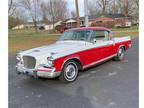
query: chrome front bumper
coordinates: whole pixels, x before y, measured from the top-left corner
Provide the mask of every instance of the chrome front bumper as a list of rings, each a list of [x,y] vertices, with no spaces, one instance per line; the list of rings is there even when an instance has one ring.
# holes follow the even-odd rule
[[[36,78],[40,77],[49,78],[54,78],[60,75],[60,72],[55,72],[55,68],[48,68],[40,67],[36,69],[28,69],[22,66],[18,65],[16,67],[16,72],[17,70],[18,74],[22,74],[35,77]]]

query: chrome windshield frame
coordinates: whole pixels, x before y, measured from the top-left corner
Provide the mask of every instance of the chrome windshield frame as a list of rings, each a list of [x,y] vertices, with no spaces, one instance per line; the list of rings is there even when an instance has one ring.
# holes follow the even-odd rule
[[[60,39],[62,35],[60,37],[58,40],[59,41],[81,41],[90,42],[90,39],[93,32],[93,30],[77,30],[80,31],[90,31],[90,33],[87,39],[88,40],[60,40]],[[66,31],[66,32],[70,32],[71,31]],[[74,29],[74,31],[75,31],[75,30]],[[65,32],[64,32],[64,33],[65,33]]]

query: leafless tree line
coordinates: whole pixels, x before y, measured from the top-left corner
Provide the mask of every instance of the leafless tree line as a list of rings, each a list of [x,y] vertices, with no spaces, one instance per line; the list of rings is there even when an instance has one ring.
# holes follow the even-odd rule
[[[27,19],[27,20],[31,19],[37,31],[37,23],[40,19],[41,20],[45,23],[53,23],[53,26],[56,21],[57,21],[65,19],[68,17],[66,3],[68,2],[65,0],[9,0],[9,5],[8,3],[9,8],[8,9],[9,17],[19,17],[23,19]],[[128,15],[135,16],[139,16],[138,9],[139,11],[139,1],[137,0],[88,0],[88,5],[89,15],[103,14],[110,13],[120,13],[125,15],[126,16],[130,16]],[[69,16],[76,17],[76,13],[75,10],[69,13],[72,14]],[[21,11],[22,10],[24,11]]]
[[[8,5],[8,15],[11,16],[13,15],[15,11],[17,6],[15,2],[13,0],[9,0]]]
[[[89,0],[89,5],[88,3],[89,7],[88,5],[89,9],[89,14],[94,14],[99,13],[103,14],[110,13],[115,13],[113,14],[119,13],[124,14],[126,16],[135,16],[133,15],[137,16],[138,15],[139,5],[139,0]]]
[[[61,20],[65,19],[66,17],[66,0],[46,0],[48,1],[42,0],[19,0],[14,2],[14,0],[9,0],[9,10],[8,8],[9,17],[15,16],[18,12],[19,14],[21,13],[19,12],[22,8],[26,12],[20,14],[22,14],[26,14],[21,16],[25,17],[29,16],[28,19],[28,20],[31,19],[35,27],[36,33],[37,31],[37,24],[40,19],[45,23],[52,23],[54,25],[55,22]],[[15,5],[16,4],[18,5]]]
[[[56,21],[64,20],[66,17],[66,1],[64,0],[50,0],[46,2],[42,2],[41,5],[41,10],[43,21],[45,21],[45,23],[52,22],[53,24],[53,26]]]

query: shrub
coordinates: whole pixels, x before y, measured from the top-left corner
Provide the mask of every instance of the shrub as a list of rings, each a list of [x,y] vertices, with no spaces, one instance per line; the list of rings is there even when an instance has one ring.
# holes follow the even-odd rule
[[[93,22],[92,21],[91,26],[97,26],[102,27],[113,28],[115,24],[114,21],[107,21],[105,22]]]

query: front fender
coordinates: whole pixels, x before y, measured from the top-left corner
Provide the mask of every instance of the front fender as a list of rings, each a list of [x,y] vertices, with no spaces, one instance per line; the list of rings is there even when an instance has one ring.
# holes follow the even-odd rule
[[[68,56],[62,57],[55,60],[54,61],[54,67],[55,67],[57,72],[61,71],[65,63],[69,60],[76,59],[80,61],[81,61],[79,56],[77,55],[70,55]]]

